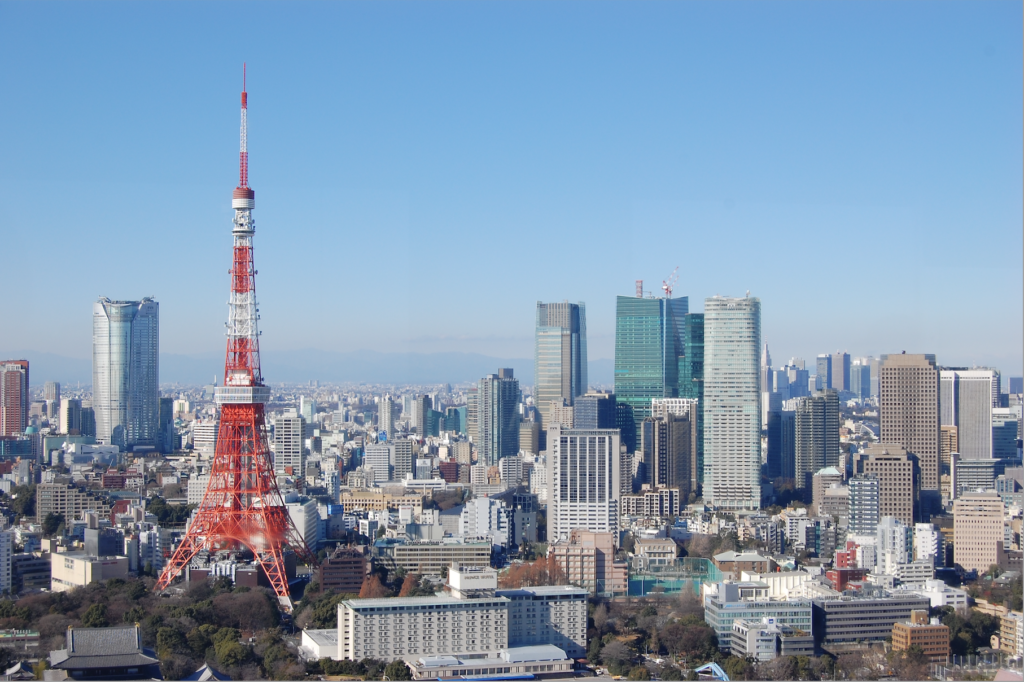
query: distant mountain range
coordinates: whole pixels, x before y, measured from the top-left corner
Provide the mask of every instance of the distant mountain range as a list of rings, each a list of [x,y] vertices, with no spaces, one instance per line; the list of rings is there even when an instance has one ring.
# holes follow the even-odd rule
[[[342,352],[307,349],[295,351],[262,351],[263,374],[269,383],[302,383],[317,379],[323,383],[368,383],[401,384],[461,383],[473,381],[502,367],[511,367],[522,385],[533,385],[533,360],[500,358],[472,353],[383,353],[369,350]],[[30,362],[30,381],[34,387],[51,380],[68,385],[90,385],[92,380],[91,359],[71,358],[54,354],[28,351],[0,353],[2,359],[27,358]],[[199,355],[160,354],[160,383],[206,384],[223,375],[223,353],[208,353]],[[589,361],[589,384],[611,386],[614,376],[614,362],[608,358]]]

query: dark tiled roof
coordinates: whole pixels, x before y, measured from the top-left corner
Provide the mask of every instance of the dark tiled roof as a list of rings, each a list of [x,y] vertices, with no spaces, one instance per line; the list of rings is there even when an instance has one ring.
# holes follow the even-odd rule
[[[141,633],[137,625],[103,628],[77,628],[69,627],[66,637],[66,649],[50,652],[50,666],[57,669],[116,668],[125,667],[141,667],[155,664],[159,662],[152,651],[141,647]]]

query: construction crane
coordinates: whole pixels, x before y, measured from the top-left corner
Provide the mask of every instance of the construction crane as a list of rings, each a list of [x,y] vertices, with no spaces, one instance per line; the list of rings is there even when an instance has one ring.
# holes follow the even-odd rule
[[[671,298],[674,287],[678,280],[678,274],[679,266],[676,266],[669,276],[667,280],[663,280],[661,289],[662,288],[666,298]]]

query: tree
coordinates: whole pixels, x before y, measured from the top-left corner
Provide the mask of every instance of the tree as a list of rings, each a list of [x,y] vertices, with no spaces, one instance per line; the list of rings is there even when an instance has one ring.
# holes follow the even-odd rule
[[[731,655],[722,662],[722,667],[731,680],[747,680],[753,678],[754,670],[752,665],[745,659],[734,655]]]
[[[107,609],[105,604],[97,603],[89,607],[81,617],[82,625],[87,628],[103,628],[109,625],[106,614]]]
[[[603,647],[601,654],[601,660],[609,669],[613,674],[620,674],[625,671],[630,669],[630,664],[633,658],[633,652],[622,642],[617,640],[613,640]]]
[[[645,680],[650,680],[651,678],[650,673],[646,667],[642,665],[639,665],[632,668],[629,672],[627,679],[636,681]]]
[[[419,580],[417,574],[410,573],[405,576],[398,597],[406,597],[411,596],[414,591],[419,587]]]
[[[601,603],[595,609],[593,615],[594,626],[599,632],[604,629],[608,621],[608,610],[605,604]]]
[[[10,507],[19,516],[25,517],[34,516],[36,512],[35,508],[36,490],[35,485],[28,485],[26,486],[17,486],[12,489],[10,496],[11,500]]]
[[[186,639],[176,628],[170,627],[160,627],[157,633],[157,652],[161,659],[170,658],[173,654],[189,650],[190,648]]]
[[[384,670],[384,674],[391,680],[412,680],[412,674],[406,663],[400,659],[396,659],[387,665]]]
[[[359,598],[383,598],[388,596],[388,591],[381,582],[379,577],[374,572],[365,577],[359,594]]]
[[[51,512],[47,514],[42,523],[42,529],[45,535],[50,536],[56,535],[58,531],[65,522],[64,514],[56,514]]]

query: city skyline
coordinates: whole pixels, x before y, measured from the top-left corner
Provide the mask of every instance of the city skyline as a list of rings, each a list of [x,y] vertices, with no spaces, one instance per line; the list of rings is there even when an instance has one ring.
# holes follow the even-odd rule
[[[630,295],[636,278],[656,293],[675,265],[681,266],[676,291],[699,313],[707,296],[753,294],[764,302],[763,337],[782,359],[847,349],[853,357],[903,351],[935,353],[943,366],[997,366],[1005,376],[1021,374],[1021,161],[1021,53],[1017,5],[866,6],[694,5],[595,5],[583,18],[588,31],[572,30],[580,14],[560,5],[481,6],[453,14],[445,5],[427,5],[396,14],[379,5],[305,6],[293,16],[262,7],[242,18],[254,40],[210,40],[190,10],[158,5],[108,13],[102,7],[5,5],[0,58],[9,64],[28,53],[35,59],[0,74],[0,83],[20,105],[0,113],[0,120],[23,133],[9,141],[0,187],[12,249],[30,253],[35,238],[44,239],[54,264],[46,278],[32,278],[33,259],[12,262],[12,277],[34,283],[46,306],[25,306],[17,297],[0,302],[0,314],[26,323],[6,330],[0,345],[7,357],[33,350],[73,358],[90,357],[88,306],[98,292],[132,300],[150,294],[163,303],[163,350],[175,355],[204,356],[222,347],[224,276],[211,256],[227,245],[219,188],[229,186],[238,66],[247,59],[260,103],[253,173],[263,190],[265,350],[416,353],[458,352],[531,359],[535,300],[580,300],[588,305],[588,355],[596,361],[614,357],[615,296]],[[458,295],[463,316],[434,316],[416,293],[430,279],[438,301]],[[339,53],[308,39],[296,55],[297,33],[335,27],[346,36]],[[504,286],[468,286],[491,276],[490,254],[499,250],[515,268]],[[395,236],[380,253],[365,248],[364,236],[388,231]],[[158,185],[174,198],[153,212],[148,199]],[[179,33],[198,42],[195,54],[178,55]],[[59,184],[60,210],[36,210]],[[119,267],[82,270],[77,264],[107,258]],[[823,271],[834,275],[832,286],[806,286]],[[348,291],[341,313],[318,302],[335,298]],[[829,268],[806,257],[812,253],[833,253]],[[75,100],[71,121],[56,98]],[[52,177],[57,160],[74,181]],[[268,33],[280,27],[285,39],[274,46]],[[204,20],[230,11],[211,4]],[[467,49],[479,54],[472,66],[462,60]],[[394,276],[377,277],[382,261]],[[961,323],[947,324],[951,305]],[[964,233],[987,237],[963,244]],[[870,43],[871,58],[854,58]],[[139,236],[151,245],[140,258]]]

